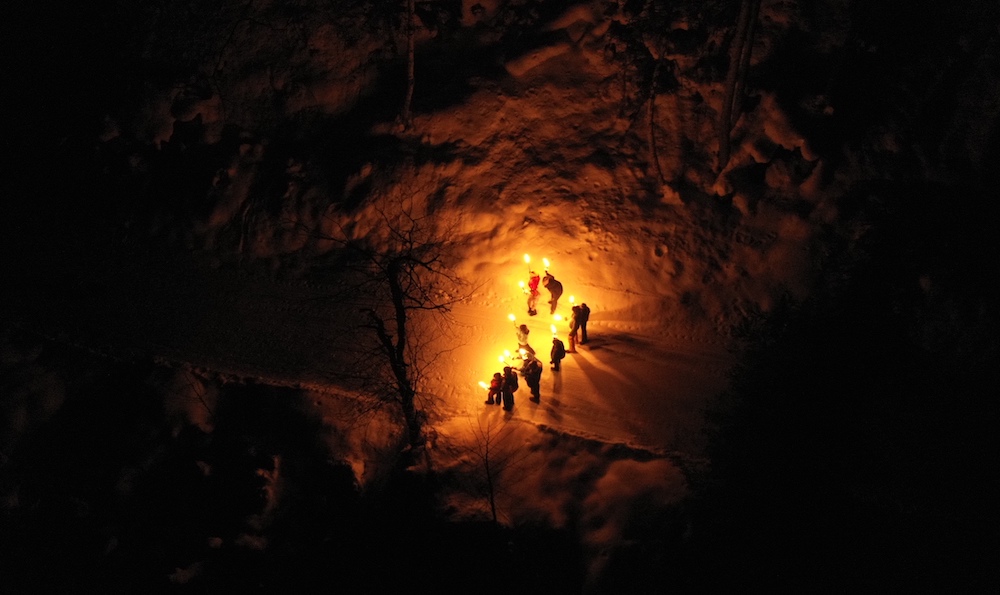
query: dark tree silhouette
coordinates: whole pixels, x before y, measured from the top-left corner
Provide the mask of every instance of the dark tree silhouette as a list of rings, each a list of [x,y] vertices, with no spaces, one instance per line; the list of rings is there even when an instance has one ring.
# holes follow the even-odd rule
[[[760,5],[760,0],[742,0],[735,33],[730,48],[730,56],[723,100],[717,122],[719,150],[718,161],[718,172],[722,172],[728,163],[730,156],[730,133],[741,108],[746,76],[752,51],[757,15]]]
[[[407,49],[407,79],[406,92],[401,112],[401,122],[404,128],[409,128],[412,123],[412,117],[411,110],[415,84],[415,25],[414,21],[416,17],[415,10],[415,0],[407,0],[406,23]]]
[[[499,523],[501,514],[498,510],[497,497],[503,494],[508,487],[523,479],[529,470],[524,468],[523,464],[531,452],[517,441],[513,427],[493,419],[484,420],[480,418],[477,426],[471,427],[477,441],[468,449],[472,459],[478,463],[479,467],[478,473],[473,473],[474,480],[473,490],[487,500],[493,523]]]
[[[360,315],[346,321],[351,338],[340,347],[354,363],[346,376],[382,403],[391,403],[398,407],[405,423],[408,446],[417,450],[424,444],[423,427],[424,414],[418,403],[425,372],[439,353],[432,353],[428,346],[447,331],[448,325],[442,323],[454,305],[466,298],[472,289],[452,270],[451,230],[440,226],[432,214],[409,199],[389,198],[369,205],[380,222],[379,227],[363,237],[352,237],[351,232],[336,225],[329,231],[311,231],[317,239],[331,242],[337,247],[336,267],[343,282],[341,292],[332,297]]]

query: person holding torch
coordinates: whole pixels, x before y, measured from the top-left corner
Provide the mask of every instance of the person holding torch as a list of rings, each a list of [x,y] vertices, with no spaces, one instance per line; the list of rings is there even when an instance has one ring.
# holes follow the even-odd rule
[[[557,337],[553,336],[552,344],[553,343],[550,353],[550,361],[553,371],[560,371],[561,367],[561,362],[566,356],[565,344]]]
[[[542,279],[542,284],[550,293],[551,299],[548,301],[551,306],[550,314],[554,314],[556,311],[559,299],[563,292],[563,285],[550,273],[547,270],[545,275]]]
[[[524,351],[533,355],[534,355],[535,351],[528,342],[528,338],[530,331],[526,324],[522,324],[518,325],[515,321],[514,325],[518,346],[518,351]]]
[[[503,378],[500,372],[496,372],[488,385],[488,398],[484,404],[491,405],[495,404],[500,405],[502,402],[502,396]]]
[[[538,288],[541,278],[533,269],[529,273],[529,279],[527,291],[528,295],[527,301],[528,305],[528,313],[531,317],[537,315],[536,305],[540,292]]]
[[[572,313],[569,320],[569,331],[568,335],[569,347],[567,351],[569,353],[576,353],[576,345],[579,339],[579,333],[580,325],[579,321],[580,313],[580,307],[575,305],[572,308]]]

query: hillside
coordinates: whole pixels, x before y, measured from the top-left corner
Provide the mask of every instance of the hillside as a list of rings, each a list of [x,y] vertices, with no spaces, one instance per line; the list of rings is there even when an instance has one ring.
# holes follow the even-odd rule
[[[9,282],[2,315],[4,404],[0,440],[6,534],[2,552],[17,560],[15,593],[46,585],[148,585],[162,589],[300,591],[312,580],[358,593],[388,588],[400,580],[449,592],[479,584],[490,560],[472,555],[477,546],[518,569],[493,585],[498,592],[528,581],[562,592],[649,592],[731,587],[738,575],[762,587],[838,590],[945,579],[931,568],[907,576],[907,569],[966,538],[974,554],[949,558],[971,587],[997,583],[981,563],[997,544],[996,516],[976,469],[991,468],[989,428],[998,411],[983,400],[996,354],[994,207],[982,199],[997,182],[997,9],[985,1],[941,13],[931,4],[825,2],[417,2],[414,20],[414,92],[408,120],[401,117],[406,91],[407,43],[403,8],[360,0],[137,5],[108,1],[72,7],[54,3],[17,4],[7,27],[11,114],[3,147],[10,171],[1,265]],[[412,312],[416,407],[426,439],[413,466],[398,468],[407,427],[368,371],[381,369],[367,311],[393,318],[382,293],[362,280],[358,254],[383,254],[431,246],[445,275],[434,277],[420,307],[444,302],[447,312]],[[491,410],[481,387],[516,343],[510,316],[529,325],[534,349],[546,356],[551,336],[565,337],[570,298],[591,307],[590,340],[556,372],[546,368],[537,405],[520,389],[514,411]],[[728,135],[719,132],[743,5],[758,8]],[[528,316],[521,286],[532,268],[550,271],[566,288],[557,310]],[[921,487],[914,452],[940,477],[966,486],[968,498]],[[382,576],[380,558],[406,558],[398,576]],[[425,542],[462,561],[450,569]]]

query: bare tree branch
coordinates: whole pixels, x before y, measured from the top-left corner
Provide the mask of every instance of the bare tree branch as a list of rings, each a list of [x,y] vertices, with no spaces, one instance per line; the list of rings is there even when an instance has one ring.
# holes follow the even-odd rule
[[[351,340],[337,347],[353,354],[353,369],[346,372],[343,377],[384,403],[392,403],[403,416],[411,449],[423,446],[422,424],[426,416],[418,402],[425,372],[438,355],[429,351],[432,330],[446,325],[428,323],[424,315],[447,318],[453,306],[471,294],[471,289],[451,267],[454,246],[448,239],[457,236],[456,229],[441,229],[441,217],[431,213],[419,200],[419,196],[397,197],[369,202],[362,206],[379,224],[363,233],[344,227],[353,224],[328,212],[325,229],[308,229],[311,236],[335,246],[332,258],[342,284],[335,298],[360,314],[355,322]]]

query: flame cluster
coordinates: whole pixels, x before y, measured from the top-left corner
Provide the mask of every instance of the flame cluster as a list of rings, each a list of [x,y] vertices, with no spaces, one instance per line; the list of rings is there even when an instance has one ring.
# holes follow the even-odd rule
[[[496,358],[500,365],[514,367],[514,354],[509,350],[505,350]],[[563,315],[558,314],[552,314],[552,322],[549,326],[553,338],[558,337],[557,323],[564,321]],[[526,253],[522,256],[525,263],[531,272],[531,256]],[[551,266],[551,261],[547,258],[543,258],[544,269],[547,274]],[[517,318],[514,313],[509,313],[507,317],[509,321],[517,326]],[[518,355],[520,360],[524,360],[527,356],[527,350],[520,348]],[[527,293],[526,283],[524,280],[520,280],[518,284],[522,292]],[[484,389],[489,389],[489,383],[484,381],[479,381],[478,385]],[[570,304],[575,306],[575,296],[571,295],[568,298]]]

